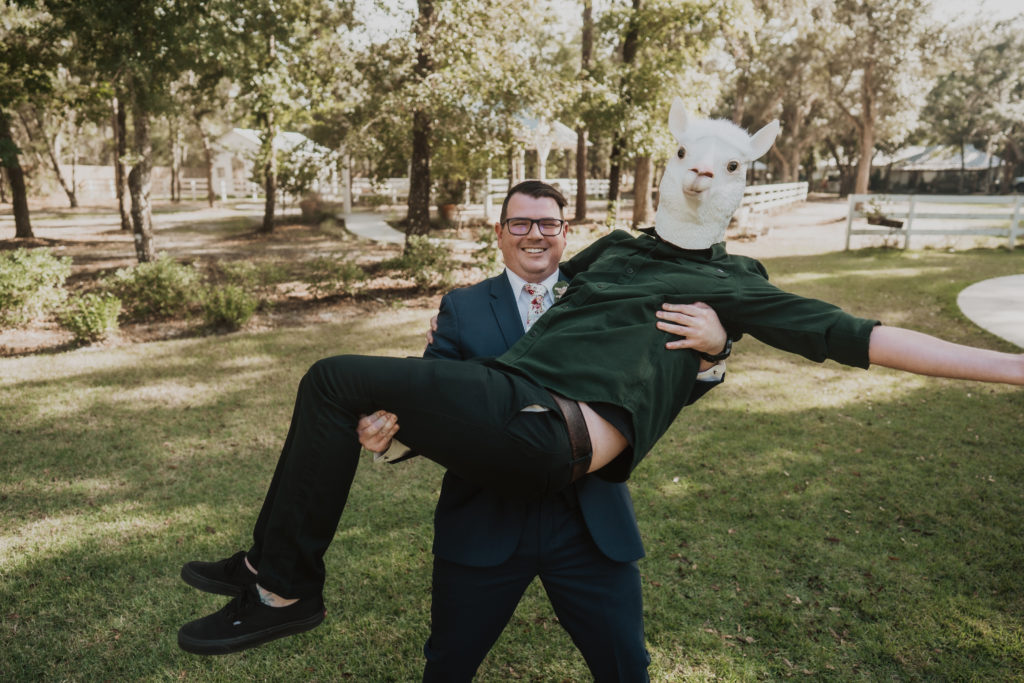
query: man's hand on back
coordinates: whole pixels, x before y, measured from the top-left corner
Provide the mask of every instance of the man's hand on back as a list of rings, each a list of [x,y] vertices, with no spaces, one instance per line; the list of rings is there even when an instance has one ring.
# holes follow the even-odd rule
[[[425,335],[428,346],[434,343],[433,333],[437,331],[438,325],[438,316],[434,315],[430,320],[430,328],[426,331]]]

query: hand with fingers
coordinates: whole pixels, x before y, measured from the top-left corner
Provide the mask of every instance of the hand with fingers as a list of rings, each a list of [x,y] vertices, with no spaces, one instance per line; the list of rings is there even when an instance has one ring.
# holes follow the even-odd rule
[[[361,416],[357,424],[357,432],[360,444],[367,450],[379,455],[389,450],[393,439],[399,428],[396,415],[383,410],[377,410],[373,414]]]
[[[721,353],[726,347],[728,337],[714,310],[702,301],[691,304],[681,304],[665,303],[657,313],[657,328],[680,337],[666,343],[666,349],[691,349],[713,356]]]
[[[430,320],[430,328],[426,331],[425,335],[428,346],[434,343],[434,338],[433,333],[437,331],[438,327],[438,316],[434,315]]]

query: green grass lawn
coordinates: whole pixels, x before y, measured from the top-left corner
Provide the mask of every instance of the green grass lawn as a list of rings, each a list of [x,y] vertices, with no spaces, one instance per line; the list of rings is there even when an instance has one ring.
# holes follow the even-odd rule
[[[869,372],[807,362],[746,339],[737,344],[726,384],[687,411],[633,476],[631,487],[649,556],[641,562],[653,680],[1003,680],[1024,678],[1024,390],[921,378],[878,369]],[[392,467],[363,462],[335,543],[328,552],[327,619],[317,630],[236,655],[201,659],[178,650],[175,632],[182,623],[217,609],[226,599],[197,592],[179,580],[180,565],[189,559],[216,559],[243,548],[276,461],[298,379],[313,360],[336,353],[418,354],[429,310],[397,309],[359,323],[191,339],[0,360],[0,680],[419,680],[428,625],[432,514],[442,470],[426,460]],[[960,253],[868,251],[766,260],[774,281],[787,289],[840,304],[852,312],[970,343],[1015,350],[964,320],[954,304],[957,291],[980,278],[1024,272],[1024,253],[986,250]],[[586,667],[535,584],[481,670],[480,680],[587,681]]]

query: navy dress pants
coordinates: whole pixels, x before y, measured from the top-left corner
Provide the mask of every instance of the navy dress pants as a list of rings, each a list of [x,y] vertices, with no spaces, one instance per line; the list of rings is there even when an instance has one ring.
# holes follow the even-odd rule
[[[582,654],[596,683],[647,681],[650,658],[645,646],[640,573],[636,562],[615,562],[602,553],[591,538],[571,487],[565,491],[529,503],[522,535],[513,556],[497,566],[471,567],[434,557],[430,637],[424,647],[426,662],[423,683],[469,683],[505,627],[529,584],[538,576],[559,621]]]
[[[325,576],[323,557],[336,532],[359,461],[360,448],[356,428],[360,415],[382,408],[398,415],[400,442],[473,482],[510,495],[541,497],[569,485],[571,477],[571,450],[567,429],[553,398],[546,390],[525,379],[476,362],[407,358],[337,356],[316,362],[301,380],[288,434],[254,530],[249,559],[257,568],[259,585],[286,598],[314,597],[321,594]],[[529,405],[546,406],[548,412],[522,412]]]

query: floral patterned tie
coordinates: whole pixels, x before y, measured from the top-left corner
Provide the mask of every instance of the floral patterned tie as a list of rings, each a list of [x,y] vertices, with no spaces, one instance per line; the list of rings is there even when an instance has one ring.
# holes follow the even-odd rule
[[[543,314],[547,307],[545,297],[547,290],[543,285],[539,284],[526,283],[523,288],[531,297],[528,305],[526,321],[526,329],[529,329],[536,320]]]

